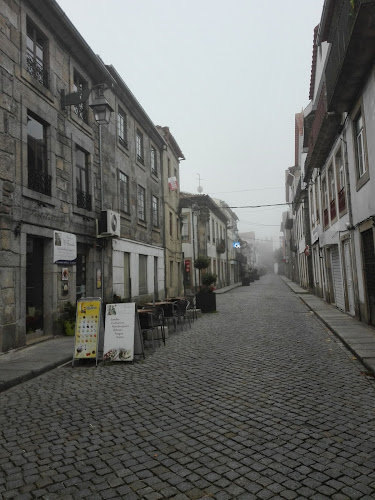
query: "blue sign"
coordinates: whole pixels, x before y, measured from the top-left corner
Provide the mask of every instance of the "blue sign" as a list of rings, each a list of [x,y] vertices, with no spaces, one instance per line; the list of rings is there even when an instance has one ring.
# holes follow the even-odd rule
[[[234,242],[233,245],[233,247],[238,249],[241,248],[240,242]]]

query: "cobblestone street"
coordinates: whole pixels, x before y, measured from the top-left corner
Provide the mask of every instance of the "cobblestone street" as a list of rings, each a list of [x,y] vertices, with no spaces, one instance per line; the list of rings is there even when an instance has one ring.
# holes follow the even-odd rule
[[[317,319],[278,276],[266,275],[249,287],[240,287],[217,297],[217,313],[205,315],[192,325],[192,329],[170,335],[165,346],[147,352],[146,360],[135,363],[92,366],[62,367],[0,394],[0,498],[33,499],[160,499],[193,500],[203,498],[225,499],[330,498],[338,500],[375,498],[375,384],[364,368]]]

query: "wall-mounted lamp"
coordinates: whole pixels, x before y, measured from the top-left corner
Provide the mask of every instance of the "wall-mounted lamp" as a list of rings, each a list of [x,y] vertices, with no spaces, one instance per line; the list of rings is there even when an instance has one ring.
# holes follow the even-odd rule
[[[347,222],[345,223],[345,227],[348,231],[349,230],[353,229],[353,225],[349,222]]]
[[[66,106],[78,105],[87,101],[93,89],[97,91],[97,95],[90,105],[91,109],[93,110],[96,122],[101,125],[104,124],[109,124],[111,113],[113,109],[104,96],[104,91],[108,88],[106,84],[102,83],[97,85],[96,85],[90,89],[88,88],[80,92],[74,92],[66,95],[64,90],[61,90],[61,109],[65,110]]]

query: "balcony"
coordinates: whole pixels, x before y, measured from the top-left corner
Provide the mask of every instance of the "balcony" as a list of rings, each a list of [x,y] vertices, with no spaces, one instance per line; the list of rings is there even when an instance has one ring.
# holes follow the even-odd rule
[[[338,199],[339,213],[341,214],[346,208],[346,197],[345,188],[343,188],[339,191],[338,195]]]
[[[46,195],[51,197],[51,185],[52,177],[45,172],[28,167],[28,188],[32,190]]]
[[[27,56],[27,72],[32,76],[42,85],[47,88],[48,88],[48,73],[40,63],[33,57],[29,54]]]
[[[337,215],[336,204],[336,200],[334,199],[330,201],[330,216],[332,222],[336,217]]]
[[[312,112],[313,116],[308,118],[311,125],[308,136],[308,153],[305,164],[305,183],[314,168],[319,168],[323,165],[340,130],[341,118],[340,116],[335,114],[333,115],[327,114],[327,104],[326,87],[323,85],[319,98],[316,110]]]
[[[92,196],[89,194],[78,189],[77,190],[77,207],[80,208],[91,211],[92,207]]]
[[[339,0],[337,4],[337,8],[331,25],[336,29],[331,31],[328,40],[332,45],[325,72],[326,77],[328,110],[341,113],[350,111],[352,105],[364,83],[365,79],[372,69],[375,56],[375,32],[374,28],[375,14],[375,0],[355,0],[353,9],[350,0]]]

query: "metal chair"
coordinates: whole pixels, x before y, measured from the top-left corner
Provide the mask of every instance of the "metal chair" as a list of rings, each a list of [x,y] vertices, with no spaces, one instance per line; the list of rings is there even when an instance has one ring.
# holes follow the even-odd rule
[[[165,335],[165,329],[164,312],[163,308],[156,306],[149,306],[147,308],[152,316],[151,319],[152,328],[156,329],[158,336],[157,338],[159,342],[160,340],[159,332],[160,330],[162,340],[164,345],[166,344]]]
[[[168,327],[169,326],[169,322],[172,321],[174,326],[174,330],[176,333],[177,328],[177,324],[179,319],[180,311],[177,305],[173,302],[170,302],[163,305],[164,317],[165,325],[166,323]]]
[[[190,303],[187,299],[181,299],[174,302],[174,304],[176,304],[179,310],[179,315],[178,315],[181,326],[182,332],[183,330],[183,323],[188,323],[191,329],[191,323],[189,315],[187,313]],[[186,326],[186,331],[187,329],[187,324]]]

